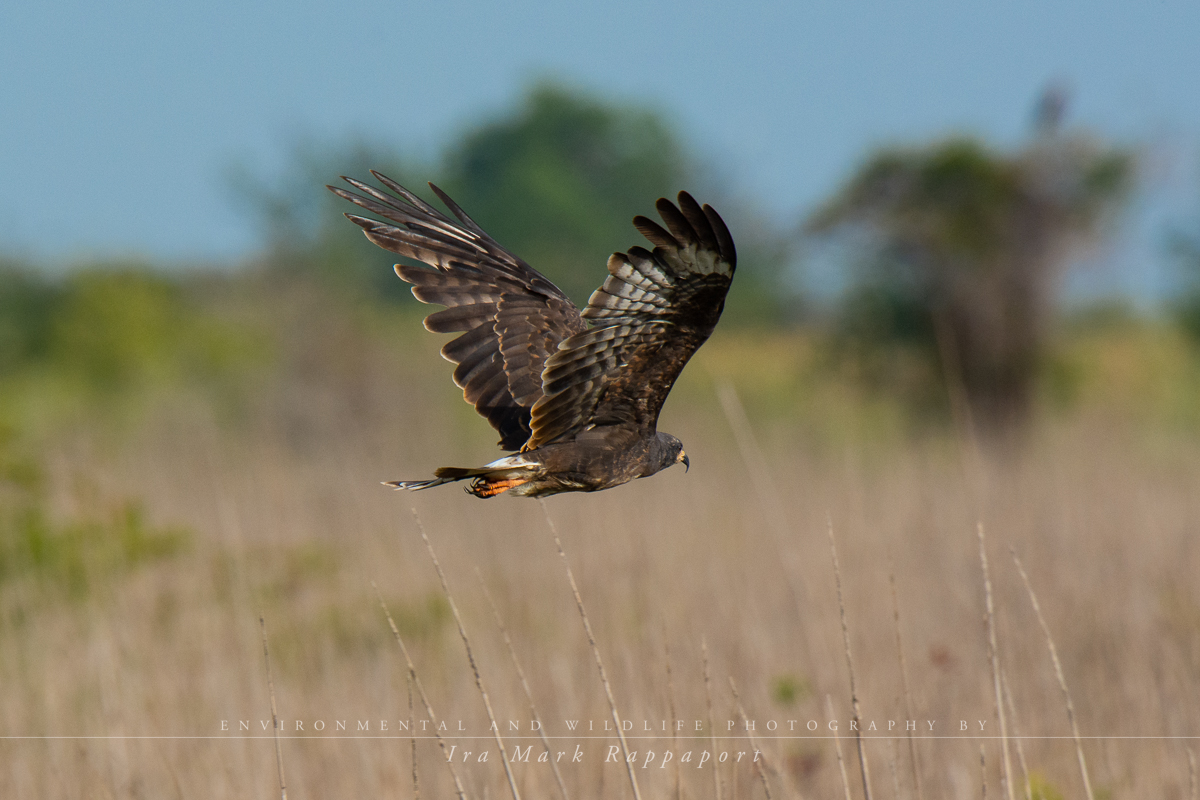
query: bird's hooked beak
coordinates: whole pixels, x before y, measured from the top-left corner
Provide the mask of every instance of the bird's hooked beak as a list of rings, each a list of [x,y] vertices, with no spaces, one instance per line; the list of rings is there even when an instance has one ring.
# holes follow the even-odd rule
[[[676,463],[682,463],[685,467],[685,473],[689,470],[690,466],[690,461],[688,457],[685,452],[681,450],[676,460]]]

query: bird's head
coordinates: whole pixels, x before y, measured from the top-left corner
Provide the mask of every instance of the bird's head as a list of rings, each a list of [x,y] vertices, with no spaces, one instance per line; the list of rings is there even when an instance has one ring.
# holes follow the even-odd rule
[[[686,472],[690,467],[690,462],[679,439],[669,434],[658,433],[656,438],[660,457],[659,470],[664,469],[679,463],[684,464]]]

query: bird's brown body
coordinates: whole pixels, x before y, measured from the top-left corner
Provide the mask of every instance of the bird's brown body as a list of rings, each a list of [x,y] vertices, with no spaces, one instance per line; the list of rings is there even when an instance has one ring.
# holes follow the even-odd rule
[[[482,498],[504,493],[531,496],[611,488],[688,461],[678,438],[656,431],[658,414],[666,397],[691,355],[709,337],[720,316],[737,261],[731,235],[716,212],[680,192],[678,207],[663,198],[656,205],[668,228],[638,216],[633,224],[655,245],[653,252],[637,246],[609,258],[609,277],[582,311],[541,274],[496,243],[437,187],[430,186],[459,220],[454,222],[396,183],[373,172],[398,198],[355,180],[345,179],[367,196],[329,187],[342,197],[397,224],[347,214],[379,246],[428,265],[432,269],[401,264],[395,268],[419,300],[448,307],[427,317],[424,325],[434,332],[462,332],[443,348],[443,356],[457,365],[454,377],[468,401],[501,433],[500,447],[521,452],[478,468],[440,468],[431,480],[391,482],[396,488],[419,489],[469,479],[468,492]]]
[[[511,490],[512,495],[537,497],[570,491],[597,491],[614,487],[642,477],[648,477],[676,463],[689,463],[679,441],[666,434],[657,434],[654,439],[637,438],[628,430],[599,428],[579,435],[571,441],[550,445],[503,459],[481,468],[442,468],[435,471],[436,479],[426,481],[389,483],[397,488],[420,489],[447,482],[470,479],[469,492],[480,497],[490,497]]]

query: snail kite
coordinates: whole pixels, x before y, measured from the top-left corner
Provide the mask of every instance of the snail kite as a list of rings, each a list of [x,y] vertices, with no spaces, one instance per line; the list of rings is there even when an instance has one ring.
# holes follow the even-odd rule
[[[429,186],[457,219],[453,221],[393,180],[371,172],[394,196],[363,182],[343,177],[360,194],[330,186],[332,192],[389,222],[347,214],[375,245],[428,266],[397,264],[395,270],[420,301],[447,307],[426,317],[425,328],[436,333],[462,332],[442,348],[443,357],[457,365],[453,377],[467,401],[499,431],[501,448],[519,452],[478,468],[441,467],[430,480],[389,482],[396,488],[415,490],[468,479],[470,494],[488,498],[510,490],[513,495],[540,496],[569,491],[598,491],[654,474],[676,463],[690,464],[678,438],[655,430],[661,406],[687,361],[715,328],[736,266],[736,252],[730,233],[717,212],[681,191],[676,205],[664,198],[656,202],[666,228],[643,216],[634,217],[633,224],[653,244],[653,251],[637,246],[608,258],[609,275],[582,311],[548,279],[496,242],[440,189]]]

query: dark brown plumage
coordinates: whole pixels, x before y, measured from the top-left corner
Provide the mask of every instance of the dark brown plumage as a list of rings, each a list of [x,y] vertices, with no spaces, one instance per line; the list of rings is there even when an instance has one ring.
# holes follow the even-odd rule
[[[458,220],[452,220],[397,183],[376,172],[371,173],[397,197],[355,179],[343,178],[362,195],[331,186],[331,191],[390,222],[346,214],[376,245],[431,267],[398,264],[395,269],[419,301],[447,306],[424,320],[429,331],[462,333],[443,347],[442,355],[456,365],[454,379],[467,401],[499,431],[501,448],[521,451],[479,468],[441,468],[432,480],[391,482],[392,487],[416,490],[469,478],[468,492],[487,498],[507,491],[524,496],[607,489],[655,473],[675,463],[690,464],[678,439],[655,429],[662,404],[687,361],[716,327],[736,265],[736,251],[727,227],[714,210],[680,191],[677,205],[660,198],[656,207],[667,228],[643,216],[634,217],[634,226],[652,243],[653,251],[638,246],[609,257],[609,276],[581,311],[550,281],[492,239],[438,187],[429,186]]]

